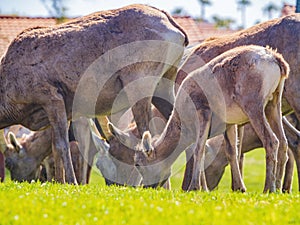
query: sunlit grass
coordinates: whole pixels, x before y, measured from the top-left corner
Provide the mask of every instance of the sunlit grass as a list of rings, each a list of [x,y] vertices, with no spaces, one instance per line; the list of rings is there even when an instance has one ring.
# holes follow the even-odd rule
[[[300,224],[300,215],[297,210],[300,202],[300,195],[295,191],[291,194],[262,194],[265,172],[264,152],[260,149],[247,154],[245,162],[245,182],[248,189],[248,193],[233,193],[230,189],[231,184],[229,170],[227,169],[218,190],[209,193],[197,192],[186,193],[181,191],[180,187],[182,179],[181,172],[172,177],[173,190],[169,191],[162,189],[157,190],[125,187],[106,187],[102,178],[96,169],[93,170],[91,184],[83,186],[65,185],[49,183],[44,184],[38,183],[15,183],[7,179],[5,183],[0,184],[0,199],[2,206],[0,212],[0,224],[100,224],[218,224]],[[296,179],[294,179],[294,189],[297,190]]]

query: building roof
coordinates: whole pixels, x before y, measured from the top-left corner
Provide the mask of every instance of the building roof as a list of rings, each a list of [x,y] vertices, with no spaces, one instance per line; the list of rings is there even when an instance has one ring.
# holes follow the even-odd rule
[[[21,32],[26,29],[31,27],[44,26],[50,26],[56,24],[56,18],[31,17],[27,17],[11,16],[0,15],[0,58],[5,52],[8,47],[10,42]],[[175,16],[174,17],[178,24],[182,26],[185,31],[186,31],[189,38],[190,44],[192,44],[200,42],[206,38],[211,36],[215,36],[227,33],[233,31],[224,30],[215,28],[214,25],[206,22],[200,22],[195,21],[192,17],[188,16]]]
[[[7,16],[2,16],[4,15],[0,16],[0,56],[5,53],[6,49],[7,49],[9,44],[17,35],[18,34],[24,30],[31,27],[44,26],[50,26],[56,24],[56,22],[55,18],[38,18],[29,17]]]
[[[50,26],[56,24],[56,18],[32,17],[23,17],[7,15],[0,15],[0,58],[2,54],[4,54],[10,42],[21,32],[26,29],[31,27],[44,26]],[[206,22],[199,22],[195,20],[189,16],[185,16],[173,15],[178,24],[183,27],[187,34],[188,35],[190,44],[198,43],[209,37],[222,35],[234,32],[234,30],[226,29],[217,29],[213,24]],[[295,12],[295,6],[290,4],[284,3],[281,12],[281,16],[289,15]]]
[[[201,33],[197,23],[192,17],[188,16],[179,16],[175,15],[173,16],[176,21],[186,32],[189,38],[189,42],[192,43],[199,42],[201,38]]]
[[[209,37],[222,35],[234,32],[233,30],[216,28],[213,23],[203,22],[199,22],[193,19],[192,17],[188,16],[179,16],[175,15],[173,16],[178,24],[183,27],[187,34],[189,38],[190,44],[197,43],[198,43]]]
[[[200,31],[200,35],[198,41],[202,42],[203,40],[208,38],[210,37],[214,37],[223,35],[235,32],[237,31],[235,30],[224,28],[216,28],[213,24],[205,22],[199,22],[198,24],[197,22],[198,28]]]

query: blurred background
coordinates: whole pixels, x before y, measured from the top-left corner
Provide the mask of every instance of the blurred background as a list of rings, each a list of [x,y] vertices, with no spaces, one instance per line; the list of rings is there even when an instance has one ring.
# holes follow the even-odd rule
[[[36,26],[49,26],[63,22],[75,17],[89,14],[98,11],[119,8],[126,5],[137,3],[148,4],[164,10],[172,14],[179,25],[181,25],[189,36],[190,44],[193,45],[201,42],[208,37],[223,35],[252,26],[260,22],[290,14],[295,12],[297,4],[300,0],[286,0],[282,1],[274,0],[265,1],[257,0],[176,0],[169,1],[155,0],[112,0],[108,1],[94,0],[0,0],[0,56],[5,52],[9,44],[16,36],[19,33],[25,29]]]
[[[174,0],[170,1],[154,0],[141,0],[137,1],[133,0],[111,0],[109,1],[93,0],[11,0],[0,0],[0,14],[5,15],[11,15],[37,17],[75,17],[88,14],[97,11],[118,8],[129,4],[138,3],[148,4],[165,10],[170,13],[185,16],[190,16],[197,20],[199,20],[216,24],[215,26],[235,29],[248,27],[260,22],[273,18],[281,16],[283,10],[287,11],[292,9],[283,9],[285,5],[291,7],[291,8],[296,6],[296,0],[286,0],[282,1],[274,0],[269,1],[253,0]]]

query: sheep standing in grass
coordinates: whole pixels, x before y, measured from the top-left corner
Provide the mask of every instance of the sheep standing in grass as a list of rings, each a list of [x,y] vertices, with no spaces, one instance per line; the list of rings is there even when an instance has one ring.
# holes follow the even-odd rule
[[[188,190],[198,190],[202,186],[206,190],[203,160],[205,143],[207,139],[225,132],[225,139],[227,143],[226,151],[230,161],[233,181],[232,186],[233,190],[246,191],[239,169],[237,154],[237,139],[236,124],[251,123],[266,149],[266,178],[264,192],[276,192],[275,178],[276,174],[276,166],[278,151],[286,151],[287,142],[282,125],[281,104],[281,98],[284,82],[289,72],[289,66],[280,54],[268,48],[257,46],[242,46],[230,50],[218,56],[202,67],[189,74],[179,88],[176,97],[173,111],[163,132],[158,138],[152,140],[150,132],[144,133],[142,142],[130,147],[136,149],[135,158],[135,163],[143,178],[143,183],[149,186],[162,185],[170,175],[171,166],[182,151],[194,144],[196,148],[194,154],[196,158],[194,162],[192,175]],[[113,134],[121,140],[128,138],[127,134],[122,133],[109,124]],[[194,61],[193,54],[185,60],[184,65]],[[204,183],[200,183],[200,178]]]

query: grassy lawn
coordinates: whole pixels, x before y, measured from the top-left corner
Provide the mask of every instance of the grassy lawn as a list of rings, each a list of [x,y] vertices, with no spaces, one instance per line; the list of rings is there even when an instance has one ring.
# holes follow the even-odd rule
[[[0,199],[2,206],[0,213],[0,224],[100,224],[227,224],[300,224],[300,215],[297,210],[300,202],[300,195],[295,191],[291,194],[262,194],[264,179],[264,152],[260,149],[246,155],[245,166],[245,182],[248,189],[248,193],[232,193],[230,189],[230,175],[227,168],[226,172],[218,189],[209,193],[197,192],[185,193],[180,190],[182,169],[172,177],[172,191],[122,187],[106,187],[97,170],[93,171],[91,184],[84,186],[63,185],[50,183],[42,184],[38,182],[30,184],[26,183],[15,183],[7,179],[5,183],[0,184]],[[297,190],[296,179],[294,179],[294,191]]]

